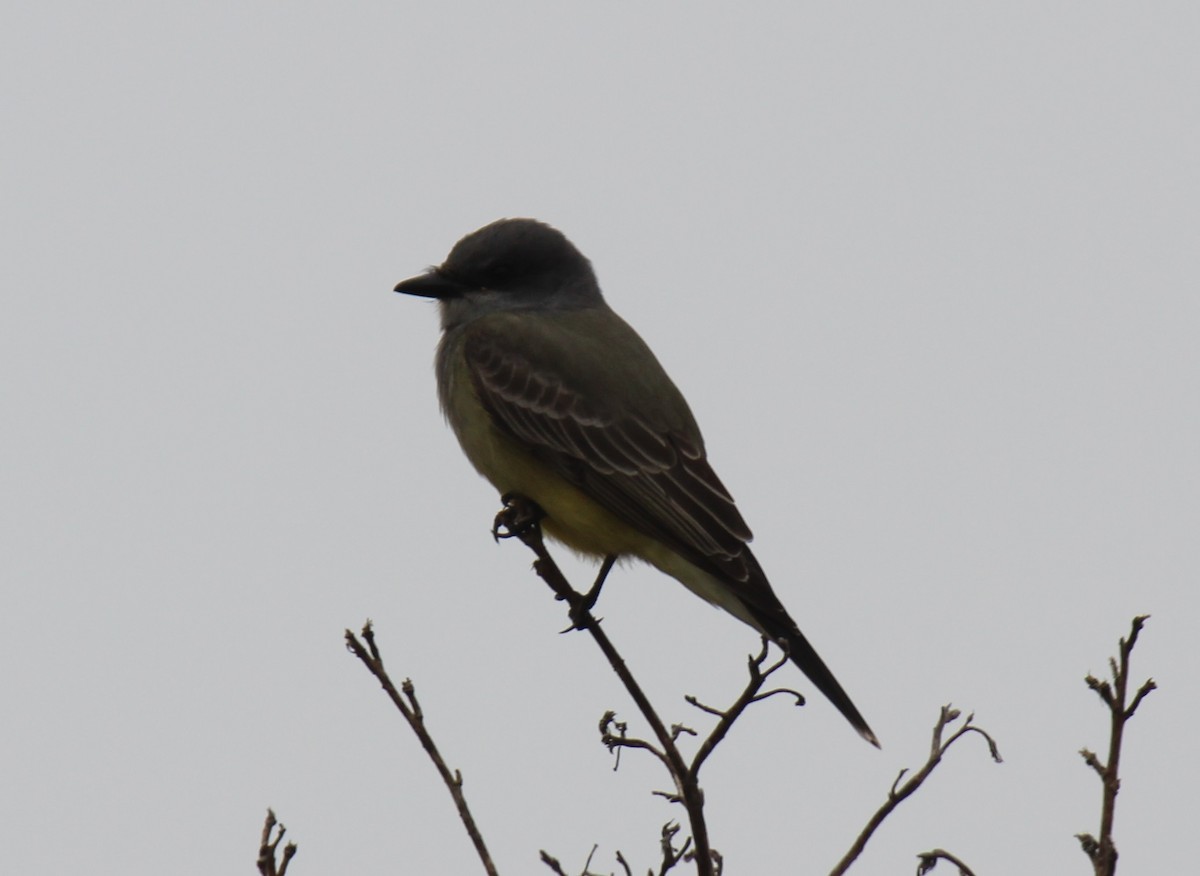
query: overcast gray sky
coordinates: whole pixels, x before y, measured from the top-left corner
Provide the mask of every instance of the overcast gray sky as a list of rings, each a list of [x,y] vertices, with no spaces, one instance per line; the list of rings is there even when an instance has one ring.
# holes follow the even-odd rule
[[[2,282],[0,480],[0,872],[251,873],[263,810],[273,805],[300,845],[295,874],[473,873],[478,865],[433,769],[365,671],[342,649],[341,630],[372,617],[393,673],[411,677],[504,873],[535,873],[541,847],[578,872],[593,842],[603,872],[619,847],[642,872],[654,862],[659,825],[680,813],[648,792],[667,780],[633,752],[615,775],[594,728],[608,707],[641,726],[606,665],[585,637],[556,635],[566,620],[517,544],[494,545],[487,531],[498,499],[464,461],[437,410],[431,364],[438,326],[431,305],[392,294],[393,283],[441,260],[458,237],[499,216],[534,216],[558,226],[593,260],[609,302],[644,335],[694,406],[714,463],[756,533],[755,549],[779,593],[884,741],[882,753],[867,747],[819,695],[802,711],[772,700],[748,715],[705,768],[710,832],[731,873],[827,873],[903,767],[920,765],[941,703],[970,709],[1001,743],[1002,767],[968,739],[875,839],[856,873],[908,873],[919,851],[942,845],[983,873],[1090,873],[1072,834],[1098,827],[1099,785],[1075,752],[1106,745],[1106,717],[1081,677],[1101,672],[1134,613],[1152,613],[1133,670],[1160,682],[1128,734],[1116,830],[1123,873],[1171,873],[1194,859],[1198,694],[1200,207],[1200,14],[1193,3],[761,4],[750,10],[706,4],[14,4],[0,27]],[[652,570],[631,567],[611,578],[598,612],[668,720],[706,724],[680,697],[732,700],[755,635]]]

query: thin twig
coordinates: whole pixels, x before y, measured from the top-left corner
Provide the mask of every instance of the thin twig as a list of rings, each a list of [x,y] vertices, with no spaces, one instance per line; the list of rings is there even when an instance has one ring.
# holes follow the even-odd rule
[[[625,873],[625,876],[633,876],[631,868],[619,849],[615,854],[616,860],[622,867]]]
[[[487,873],[491,876],[497,876],[497,870],[471,813],[462,790],[463,779],[459,770],[451,773],[426,727],[423,712],[415,695],[415,687],[410,679],[405,679],[402,685],[403,696],[396,688],[384,667],[381,654],[377,646],[371,622],[367,621],[361,632],[362,642],[348,628],[345,632],[346,646],[374,675],[416,735],[441,776],[453,799],[458,813]]]
[[[968,715],[963,724],[943,743],[943,734],[949,724],[959,718],[961,713],[949,705],[942,707],[933,731],[929,757],[923,767],[901,785],[901,780],[908,770],[901,770],[888,793],[887,799],[871,818],[850,849],[831,872],[831,876],[841,876],[861,854],[872,835],[897,806],[918,789],[933,772],[951,746],[958,740],[969,733],[977,733],[987,741],[990,755],[996,763],[1001,763],[1002,759],[994,739],[984,730],[972,724],[973,715]]]
[[[658,874],[662,876],[672,869],[679,862],[692,859],[691,847],[692,843],[691,838],[686,839],[682,847],[676,851],[674,847],[674,839],[680,829],[679,825],[669,821],[661,830],[660,846],[662,854],[662,860]]]
[[[1094,753],[1085,748],[1079,752],[1086,764],[1101,778],[1103,793],[1099,838],[1087,833],[1076,834],[1082,849],[1092,863],[1095,876],[1114,876],[1118,857],[1113,837],[1116,798],[1120,787],[1119,764],[1125,726],[1145,697],[1158,686],[1150,678],[1141,686],[1127,706],[1130,657],[1140,632],[1149,616],[1145,615],[1133,618],[1128,639],[1119,639],[1119,659],[1109,658],[1112,682],[1098,680],[1089,674],[1084,681],[1104,702],[1110,713],[1110,735],[1107,762],[1102,764]]]
[[[560,863],[557,859],[550,855],[544,850],[540,850],[540,860],[549,867],[556,876],[567,876]]]
[[[688,697],[687,701],[705,711],[719,716],[719,721],[697,751],[689,768],[689,776],[693,782],[697,782],[700,768],[729,731],[733,724],[749,705],[759,699],[762,686],[769,677],[789,660],[786,651],[781,658],[764,670],[762,668],[768,656],[769,640],[763,636],[761,651],[755,656],[750,656],[747,661],[749,681],[735,702],[727,709],[723,711],[700,705],[694,697]],[[797,693],[797,705],[803,705],[804,698]]]
[[[945,860],[953,864],[958,868],[960,876],[975,876],[972,870],[964,863],[954,855],[942,849],[935,849],[918,855],[919,861],[917,872],[917,876],[923,876],[934,869],[939,859]]]
[[[557,876],[569,876],[563,869],[560,861],[544,850],[540,850],[539,855],[540,860]],[[598,847],[594,844],[579,875],[580,876],[599,876],[591,871],[590,867]],[[617,852],[617,860],[624,866],[628,876],[632,876],[627,865],[619,852]]]
[[[261,876],[285,876],[290,861],[297,852],[297,844],[289,841],[284,848],[281,860],[276,860],[277,849],[286,832],[285,826],[277,821],[273,810],[268,809],[261,835],[257,867]]]

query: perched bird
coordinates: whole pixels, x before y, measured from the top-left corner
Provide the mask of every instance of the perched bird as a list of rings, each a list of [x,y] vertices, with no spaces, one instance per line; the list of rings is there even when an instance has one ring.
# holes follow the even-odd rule
[[[639,557],[786,648],[792,660],[865,739],[878,747],[874,733],[778,599],[749,547],[751,532],[706,457],[703,439],[687,403],[643,340],[606,304],[590,263],[558,230],[532,219],[500,219],[462,238],[441,265],[396,285],[395,291],[438,300],[443,334],[435,357],[440,404],[468,459],[503,495],[520,494],[544,510],[543,531],[577,551],[599,557]]]

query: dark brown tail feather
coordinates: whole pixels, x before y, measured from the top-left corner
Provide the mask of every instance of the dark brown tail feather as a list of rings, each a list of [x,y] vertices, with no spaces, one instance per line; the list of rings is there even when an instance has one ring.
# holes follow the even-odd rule
[[[756,585],[751,592],[760,597],[760,602],[775,603],[771,605],[752,604],[743,598],[743,603],[765,633],[780,646],[786,648],[790,658],[827,699],[837,708],[861,736],[877,748],[881,748],[881,744],[845,691],[776,597],[756,559],[747,546],[744,554],[751,577]]]
[[[880,742],[840,684],[801,632],[793,626],[792,630],[782,634],[778,633],[772,636],[778,643],[787,648],[790,658],[810,680],[841,713],[861,736],[877,748],[881,748]]]

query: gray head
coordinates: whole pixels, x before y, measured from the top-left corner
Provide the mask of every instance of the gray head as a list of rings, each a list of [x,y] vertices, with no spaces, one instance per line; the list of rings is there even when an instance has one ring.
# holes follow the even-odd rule
[[[443,328],[449,328],[494,311],[578,309],[605,305],[590,263],[561,232],[534,219],[499,219],[462,238],[453,248],[444,262],[422,275],[403,281],[395,287],[395,291],[438,299],[441,305]]]

